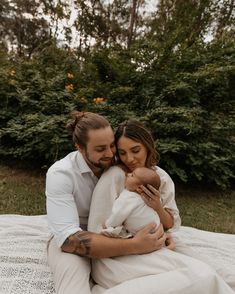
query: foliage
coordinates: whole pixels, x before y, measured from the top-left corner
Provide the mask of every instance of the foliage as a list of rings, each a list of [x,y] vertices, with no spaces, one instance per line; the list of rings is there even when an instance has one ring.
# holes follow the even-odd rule
[[[41,1],[37,0],[1,0],[0,7],[1,14],[0,15],[0,34],[1,38],[0,45],[13,51],[19,56],[31,57],[38,49],[42,44],[50,40],[54,40],[58,35],[58,21],[68,17],[66,13],[68,6],[66,2],[62,4],[54,1],[48,0]],[[68,27],[64,26],[64,30],[68,30]]]
[[[73,31],[78,33],[78,41],[74,47],[68,47],[71,43],[71,29],[65,26],[67,45],[63,47],[56,32],[52,35],[52,26],[43,19],[38,7],[58,25],[59,18],[69,18],[69,7],[61,2],[57,5],[50,1],[33,1],[30,9],[26,7],[24,1],[14,0],[14,5],[9,5],[4,0],[0,7],[3,12],[1,26],[3,39],[11,42],[12,50],[3,42],[0,47],[0,107],[1,143],[0,156],[4,158],[28,159],[41,165],[48,165],[60,158],[74,148],[64,127],[70,112],[75,109],[98,112],[108,117],[114,128],[122,121],[129,118],[135,118],[141,120],[151,129],[161,156],[160,164],[176,179],[186,182],[209,182],[224,188],[228,187],[234,178],[235,162],[235,119],[235,75],[234,16],[232,12],[234,5],[232,1],[180,1],[159,0],[157,9],[152,13],[147,13],[145,4],[149,1],[138,0],[128,1],[74,1],[78,14],[73,26]],[[16,31],[14,14],[19,10],[23,18],[22,26]],[[24,31],[24,38],[17,38],[17,31]],[[29,19],[24,19],[25,11],[33,16]],[[27,22],[35,25],[26,26]],[[210,41],[206,40],[209,33]]]

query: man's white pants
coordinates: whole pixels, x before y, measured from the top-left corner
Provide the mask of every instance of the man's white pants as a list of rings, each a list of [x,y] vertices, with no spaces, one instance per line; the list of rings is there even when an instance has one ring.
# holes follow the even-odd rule
[[[48,248],[48,263],[53,274],[56,292],[58,294],[91,294],[90,286],[89,281],[90,283],[90,278],[91,266],[90,261],[88,258],[77,256],[78,255],[62,252],[61,250],[56,244],[54,238],[49,241]]]

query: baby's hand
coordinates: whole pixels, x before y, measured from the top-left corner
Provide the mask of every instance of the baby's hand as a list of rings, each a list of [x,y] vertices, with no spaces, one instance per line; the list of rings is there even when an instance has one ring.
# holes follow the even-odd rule
[[[172,234],[166,233],[166,239],[165,243],[167,248],[173,250],[175,250],[175,244],[171,235]]]

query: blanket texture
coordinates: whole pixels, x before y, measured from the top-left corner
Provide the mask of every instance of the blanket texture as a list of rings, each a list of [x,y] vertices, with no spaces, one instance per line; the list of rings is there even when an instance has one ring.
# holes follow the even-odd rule
[[[0,294],[17,294],[21,293],[28,294],[50,294],[55,293],[52,275],[47,264],[47,255],[46,251],[47,243],[50,237],[48,230],[46,216],[0,215]],[[231,279],[235,279],[232,273],[235,273],[235,235],[215,233],[209,232],[182,226],[177,234],[183,239],[185,243],[195,250],[195,252],[208,259],[215,268],[220,268],[231,273]],[[96,294],[103,293],[103,288],[95,286],[91,292]],[[124,289],[129,285],[123,285]]]
[[[21,293],[28,294],[48,294],[55,293],[52,279],[52,275],[47,264],[47,253],[46,249],[49,238],[50,237],[47,226],[47,220],[45,216],[31,216],[9,215],[2,215],[0,218],[0,294],[17,294]]]

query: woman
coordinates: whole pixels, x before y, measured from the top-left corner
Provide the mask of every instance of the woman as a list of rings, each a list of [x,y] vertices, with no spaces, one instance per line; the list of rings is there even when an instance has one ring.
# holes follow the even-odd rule
[[[234,293],[230,287],[207,265],[199,261],[172,251],[167,248],[163,248],[155,252],[143,255],[136,255],[112,258],[98,259],[93,261],[93,277],[98,284],[105,289],[112,288],[105,293],[124,293],[128,291],[135,293],[179,293],[183,294],[190,293],[204,293],[211,294]],[[148,187],[152,192],[143,187],[140,191],[145,202],[150,206],[156,210],[165,229],[170,229],[179,227],[180,223],[179,213],[174,198],[174,186],[173,182],[167,173],[156,165],[157,161],[157,154],[154,147],[154,142],[150,133],[143,125],[138,122],[130,120],[121,124],[116,131],[115,137],[118,154],[118,165],[111,168],[103,174],[95,188],[92,199],[88,226],[88,230],[96,232],[100,232],[105,221],[109,216],[111,212],[113,202],[117,198],[124,188],[125,177],[125,173],[133,171],[136,167],[155,167],[161,179],[160,194],[153,187]],[[121,283],[123,283],[123,292],[119,292]]]
[[[132,172],[135,168],[145,166],[149,168],[154,167],[160,176],[161,180],[160,192],[151,186],[148,187],[150,191],[143,186],[140,190],[142,197],[146,204],[154,209],[158,214],[163,225],[164,229],[178,228],[180,226],[181,222],[178,209],[176,205],[174,183],[168,174],[162,169],[156,166],[159,157],[154,145],[154,141],[150,132],[139,122],[130,120],[119,125],[115,135],[115,139],[117,147],[118,162],[125,172]],[[161,199],[159,198],[161,193]]]

